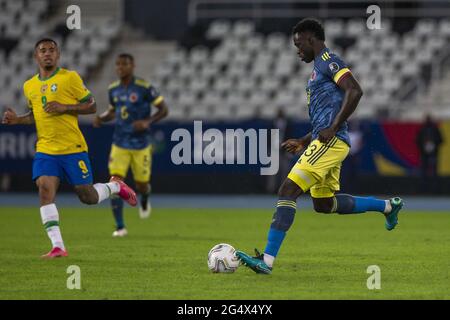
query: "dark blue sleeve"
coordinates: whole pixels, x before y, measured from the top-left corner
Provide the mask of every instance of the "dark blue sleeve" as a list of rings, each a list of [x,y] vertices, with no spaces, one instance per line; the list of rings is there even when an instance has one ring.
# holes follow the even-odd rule
[[[322,57],[319,65],[319,69],[321,73],[325,75],[332,80],[337,83],[341,76],[349,71],[348,66],[341,58],[331,52],[328,56]]]
[[[161,101],[162,97],[158,90],[153,86],[152,85],[147,89],[146,96],[146,101],[148,101],[150,103],[157,103]]]

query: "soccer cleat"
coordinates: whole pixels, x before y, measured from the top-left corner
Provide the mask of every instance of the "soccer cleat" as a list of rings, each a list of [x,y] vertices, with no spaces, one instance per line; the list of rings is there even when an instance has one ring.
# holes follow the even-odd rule
[[[114,177],[111,177],[110,182],[116,182],[119,184],[120,188],[118,195],[125,201],[130,205],[134,207],[135,206],[137,205],[137,200],[136,193],[124,182],[118,178]]]
[[[148,199],[145,208],[142,205],[142,203],[139,207],[139,215],[141,219],[144,219],[149,217],[151,213],[151,205],[149,200]]]
[[[114,237],[124,237],[128,235],[127,229],[126,228],[122,228],[122,229],[115,230],[112,235]]]
[[[67,251],[65,251],[58,247],[53,247],[51,251],[46,254],[41,256],[42,259],[51,259],[61,257],[67,257],[68,255]]]
[[[393,230],[398,223],[398,214],[399,212],[402,208],[404,204],[403,200],[399,197],[395,197],[390,199],[389,200],[392,208],[390,214],[389,212],[386,216],[385,228],[389,231]]]
[[[271,274],[272,270],[264,261],[263,258],[263,254],[260,254],[258,250],[256,248],[255,250],[256,256],[252,257],[241,251],[236,251],[236,256],[240,259],[243,264],[253,270],[254,272],[264,274]]]

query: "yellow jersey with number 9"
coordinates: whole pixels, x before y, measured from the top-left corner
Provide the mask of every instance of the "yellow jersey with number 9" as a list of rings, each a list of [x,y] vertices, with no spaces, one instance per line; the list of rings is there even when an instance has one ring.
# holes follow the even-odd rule
[[[62,104],[72,105],[87,101],[91,95],[90,91],[85,87],[81,78],[77,72],[60,68],[58,68],[49,78],[40,78],[39,73],[24,83],[23,90],[29,106],[33,113],[36,125],[38,141],[37,140],[36,151],[52,155],[70,154],[74,153],[85,152],[89,149],[78,125],[78,116],[75,114],[63,113],[65,114],[47,113],[44,108],[48,102],[55,101]]]

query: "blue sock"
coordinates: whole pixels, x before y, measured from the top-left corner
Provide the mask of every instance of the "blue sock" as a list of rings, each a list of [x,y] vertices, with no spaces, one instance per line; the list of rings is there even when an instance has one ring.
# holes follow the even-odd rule
[[[285,237],[286,233],[285,231],[278,230],[271,228],[270,229],[268,234],[268,238],[266,246],[264,253],[270,255],[274,257],[276,257],[283,241]]]
[[[296,204],[295,200],[291,199],[279,199],[277,205],[277,209],[273,217],[272,223],[268,235],[268,239],[266,247],[264,253],[274,257],[276,257],[287,232],[292,224],[294,220],[296,209]]]
[[[342,214],[363,213],[369,211],[375,211],[383,213],[385,209],[386,205],[385,200],[377,199],[373,197],[361,197],[353,196],[346,194],[337,194],[335,197],[336,201],[335,208],[335,212]]]
[[[121,229],[125,227],[124,221],[123,218],[123,201],[121,198],[117,197],[113,197],[112,199],[111,197],[111,203],[113,214],[116,224],[117,229]]]

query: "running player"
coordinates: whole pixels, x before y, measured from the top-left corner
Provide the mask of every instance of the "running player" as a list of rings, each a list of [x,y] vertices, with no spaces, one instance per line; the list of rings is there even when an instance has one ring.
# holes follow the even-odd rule
[[[102,123],[116,119],[115,128],[109,163],[109,170],[112,177],[122,180],[126,178],[130,165],[132,171],[137,191],[140,195],[139,213],[141,218],[147,218],[151,212],[151,206],[149,201],[152,148],[150,141],[150,126],[167,116],[168,108],[163,98],[150,83],[134,76],[134,56],[125,53],[119,55],[116,60],[116,72],[120,80],[116,81],[109,86],[109,109],[94,119],[94,127],[99,127]],[[112,209],[116,224],[116,229],[113,233],[113,237],[121,237],[127,235],[123,215],[123,200],[118,197],[111,197]],[[151,109],[153,104],[158,110],[152,115]]]
[[[59,215],[55,202],[56,194],[61,180],[65,180],[72,185],[81,202],[90,205],[97,204],[113,195],[117,195],[134,207],[137,203],[136,195],[133,190],[120,180],[113,179],[108,183],[98,183],[93,185],[93,176],[88,155],[88,146],[78,126],[78,115],[91,114],[96,112],[96,103],[90,92],[84,85],[78,73],[58,67],[60,52],[58,45],[53,39],[47,38],[38,41],[35,46],[34,56],[39,68],[39,73],[24,83],[23,88],[24,94],[28,102],[29,110],[26,114],[18,116],[13,109],[7,107],[1,123],[10,125],[35,123],[38,137],[35,156],[33,163],[33,179],[36,183],[39,190],[40,210],[42,221],[53,246],[52,250],[41,257],[46,258],[64,257],[68,255],[64,245],[59,226]]]
[[[394,229],[398,222],[398,214],[403,205],[403,201],[398,197],[387,200],[382,200],[371,197],[358,197],[346,194],[335,194],[339,189],[339,179],[341,164],[348,154],[350,147],[346,121],[356,108],[362,95],[362,90],[346,64],[326,47],[324,30],[321,24],[313,19],[304,19],[293,28],[293,41],[298,50],[298,56],[306,63],[314,62],[314,67],[306,88],[307,92],[307,102],[313,131],[299,139],[290,139],[281,144],[288,152],[299,153],[304,150],[300,157],[281,186],[278,193],[279,198],[268,236],[266,247],[262,255],[255,249],[256,257],[252,257],[241,251],[236,253],[243,263],[257,273],[270,274],[276,257],[287,232],[294,221],[296,209],[296,199],[302,194],[309,190],[313,201],[315,211],[322,213],[355,214],[370,211],[376,211],[384,214],[386,220],[385,226],[388,231]]]

